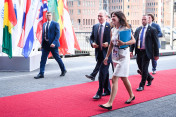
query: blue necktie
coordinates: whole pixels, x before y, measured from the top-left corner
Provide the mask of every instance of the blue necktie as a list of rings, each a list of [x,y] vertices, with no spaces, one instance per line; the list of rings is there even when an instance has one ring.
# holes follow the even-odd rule
[[[103,25],[101,23],[99,33],[98,37],[99,35],[99,39],[100,45],[99,43],[100,46],[101,51],[102,49],[102,42],[101,37],[102,27]]]
[[[144,31],[145,27],[143,27],[140,37],[140,48],[142,48],[143,41]]]

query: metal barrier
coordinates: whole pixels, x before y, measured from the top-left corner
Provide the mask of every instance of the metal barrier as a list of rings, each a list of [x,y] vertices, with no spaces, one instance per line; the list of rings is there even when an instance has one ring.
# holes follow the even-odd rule
[[[90,51],[91,52],[95,50],[91,47],[89,39],[90,39],[90,36],[91,32],[75,32],[79,45],[81,49],[81,51],[76,50],[75,53],[75,55],[90,55]]]

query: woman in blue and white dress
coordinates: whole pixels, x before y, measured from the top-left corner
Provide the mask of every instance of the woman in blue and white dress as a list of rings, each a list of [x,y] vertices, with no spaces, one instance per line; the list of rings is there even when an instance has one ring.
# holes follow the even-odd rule
[[[128,46],[125,48],[121,49],[120,46],[125,45],[131,45],[135,43],[136,42],[132,34],[131,35],[131,40],[127,41],[128,42],[123,42],[119,40],[119,32],[130,28],[126,20],[126,18],[124,14],[120,11],[116,12],[111,13],[112,21],[115,26],[111,31],[111,43],[110,43],[106,57],[104,60],[104,63],[106,66],[108,58],[112,51],[112,58],[114,66],[114,72],[112,78],[112,88],[110,98],[108,102],[106,104],[100,105],[99,106],[105,109],[111,110],[113,101],[117,93],[118,87],[118,80],[121,78],[128,92],[130,97],[125,103],[127,104],[131,103],[131,101],[135,99],[135,97],[132,91],[131,85],[128,79],[129,73],[130,55],[129,46]]]

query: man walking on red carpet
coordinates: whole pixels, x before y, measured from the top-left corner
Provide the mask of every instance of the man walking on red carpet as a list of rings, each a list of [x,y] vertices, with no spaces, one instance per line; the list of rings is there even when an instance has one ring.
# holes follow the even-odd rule
[[[57,22],[53,21],[52,20],[52,14],[51,12],[47,12],[46,15],[47,18],[47,22],[43,24],[42,37],[42,53],[40,65],[40,71],[38,75],[33,78],[37,79],[44,78],[44,74],[45,66],[49,52],[51,51],[52,54],[55,59],[59,65],[61,69],[61,75],[59,76],[65,76],[66,72],[67,72],[66,70],[63,62],[59,55],[58,47],[60,46],[59,39],[60,35],[60,31],[59,24]]]
[[[109,79],[109,66],[112,61],[111,58],[111,56],[109,56],[108,60],[108,64],[106,65],[104,65],[103,60],[104,60],[107,53],[109,42],[110,44],[110,34],[111,28],[109,23],[107,22],[106,21],[106,11],[102,10],[98,12],[98,19],[99,23],[94,25],[92,29],[92,32],[90,38],[90,42],[92,47],[95,48],[95,53],[97,64],[97,65],[101,67],[99,67],[99,78],[98,76],[99,82],[99,86],[98,90],[96,94],[93,98],[94,99],[99,99],[103,96],[110,95],[111,89]],[[104,88],[104,94],[102,95],[103,91]]]
[[[137,55],[137,59],[136,57],[138,67],[141,72],[142,78],[140,83],[139,88],[135,89],[138,91],[142,91],[144,90],[144,86],[147,79],[148,83],[147,86],[150,86],[154,78],[149,74],[148,70],[149,62],[151,61],[149,60],[155,58],[153,59],[158,60],[159,58],[158,38],[156,29],[148,25],[148,16],[146,15],[145,14],[142,18],[142,26],[136,29],[134,36],[136,40],[136,44],[132,45],[131,44],[130,53],[131,51],[130,55],[133,56],[133,51],[135,47],[135,54]]]

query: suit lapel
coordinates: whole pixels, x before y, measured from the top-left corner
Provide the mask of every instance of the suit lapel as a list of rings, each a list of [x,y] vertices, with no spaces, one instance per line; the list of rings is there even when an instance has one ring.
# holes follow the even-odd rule
[[[148,26],[145,36],[145,40],[146,38],[146,37],[150,31],[150,26]]]
[[[50,22],[52,23],[50,23],[48,32],[49,32],[51,27],[52,27],[53,21]]]
[[[44,23],[43,26],[43,33],[44,35],[46,23]]]
[[[98,35],[99,24],[98,23],[95,27],[95,32],[96,36],[95,38],[96,40],[95,39],[96,43],[99,42]]]

